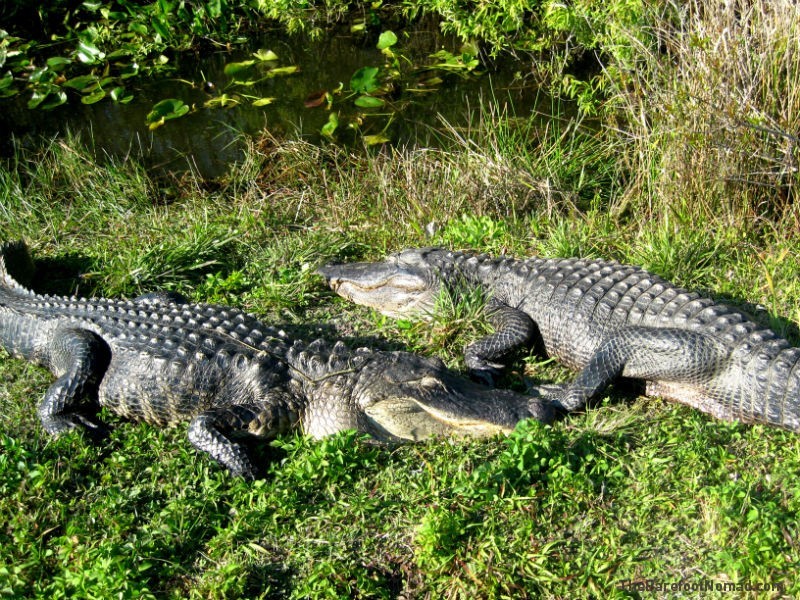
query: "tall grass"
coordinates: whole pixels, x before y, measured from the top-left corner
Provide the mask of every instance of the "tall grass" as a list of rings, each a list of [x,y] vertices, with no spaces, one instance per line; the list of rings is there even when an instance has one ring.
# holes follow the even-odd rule
[[[632,204],[639,210],[663,219],[699,214],[716,223],[741,224],[764,218],[779,225],[784,233],[798,234],[800,223],[797,205],[800,128],[800,5],[791,0],[710,2],[703,0],[671,3],[653,18],[653,33],[661,43],[659,54],[636,42],[638,32],[631,32],[631,43],[640,53],[622,80],[626,85],[615,98],[622,108],[623,122],[620,132],[629,145],[626,155],[633,176],[626,194],[620,197],[620,206]]]

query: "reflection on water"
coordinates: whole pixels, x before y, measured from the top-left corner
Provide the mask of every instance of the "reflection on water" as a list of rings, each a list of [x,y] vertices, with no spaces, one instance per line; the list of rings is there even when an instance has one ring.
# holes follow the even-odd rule
[[[306,108],[305,101],[312,95],[323,90],[333,91],[343,83],[345,90],[354,72],[364,66],[383,66],[387,60],[375,46],[377,35],[355,35],[339,33],[311,42],[305,39],[271,35],[253,42],[249,49],[201,56],[185,55],[178,57],[178,76],[165,80],[138,80],[133,102],[124,106],[107,100],[84,106],[74,97],[69,104],[48,112],[26,109],[25,98],[0,101],[0,126],[28,144],[64,133],[67,129],[90,136],[96,151],[118,157],[137,155],[151,168],[177,171],[192,168],[207,178],[222,174],[229,163],[240,158],[242,149],[239,133],[253,134],[266,129],[278,137],[299,135],[313,142],[321,141],[320,129],[329,119],[327,107]],[[434,91],[414,94],[407,89],[430,74],[410,66],[431,64],[430,55],[443,48],[458,53],[458,43],[440,33],[434,25],[404,32],[397,47],[409,80],[386,97],[386,107],[360,111],[367,116],[358,124],[361,134],[385,132],[394,144],[425,145],[435,143],[435,129],[441,124],[440,117],[456,126],[465,126],[472,122],[481,102],[507,106],[516,116],[527,116],[535,107],[539,91],[523,84],[527,65],[507,57],[479,76],[463,77],[453,73],[439,73],[444,82]],[[226,63],[247,60],[258,49],[270,49],[279,56],[281,65],[298,65],[300,73],[264,80],[244,92],[253,96],[276,98],[271,104],[259,108],[246,101],[230,108],[203,108],[204,104],[215,95],[242,92],[241,88],[230,88],[230,78],[223,73]],[[197,109],[150,132],[144,120],[154,104],[164,98],[176,98]],[[345,125],[358,119],[358,111],[351,102],[338,99],[331,110],[340,114],[337,142],[361,145],[360,138]],[[5,155],[11,150],[7,135],[0,149]]]

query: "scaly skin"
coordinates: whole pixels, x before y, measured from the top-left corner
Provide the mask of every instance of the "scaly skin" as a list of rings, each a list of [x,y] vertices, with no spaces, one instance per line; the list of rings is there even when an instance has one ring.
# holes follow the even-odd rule
[[[99,404],[124,417],[163,426],[189,420],[188,439],[236,475],[253,478],[258,470],[237,438],[245,434],[269,439],[296,426],[317,437],[353,428],[382,441],[417,440],[433,435],[487,435],[509,431],[523,418],[551,419],[554,413],[547,403],[517,393],[480,386],[447,370],[440,361],[402,352],[380,352],[363,348],[352,350],[339,343],[291,341],[283,333],[236,309],[208,304],[191,304],[176,294],[153,292],[135,300],[85,299],[37,295],[18,284],[9,273],[31,262],[22,244],[0,244],[0,346],[16,357],[26,359],[48,368],[57,378],[38,407],[43,429],[54,435],[80,427],[99,435],[104,430],[87,409]]]
[[[534,391],[570,411],[582,408],[619,375],[646,381],[647,393],[683,402],[722,419],[766,423],[796,431],[800,430],[800,351],[769,329],[758,326],[740,311],[674,285],[638,267],[599,260],[533,258],[519,260],[432,248],[404,250],[380,262],[327,265],[318,271],[338,294],[394,317],[430,314],[442,288],[479,287],[487,297],[487,311],[497,332],[465,347],[466,365],[481,379],[491,379],[517,349],[532,344],[579,372],[574,382],[563,386],[542,386]]]

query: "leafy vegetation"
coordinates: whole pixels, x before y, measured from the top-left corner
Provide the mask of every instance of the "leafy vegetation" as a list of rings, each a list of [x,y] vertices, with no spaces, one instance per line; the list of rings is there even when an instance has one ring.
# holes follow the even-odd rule
[[[6,31],[0,29],[0,98],[26,94],[28,108],[53,109],[77,94],[83,104],[92,104],[108,98],[116,102],[129,102],[133,96],[132,78],[162,76],[174,72],[176,55],[187,50],[240,45],[268,27],[279,27],[289,32],[319,37],[324,26],[335,21],[348,21],[352,33],[383,27],[377,45],[390,59],[398,37],[387,25],[411,23],[428,14],[441,21],[441,29],[470,44],[464,57],[443,51],[436,67],[463,72],[477,68],[479,55],[495,57],[508,52],[536,53],[534,68],[542,78],[581,100],[586,110],[593,110],[609,86],[618,85],[617,69],[590,69],[590,77],[576,77],[572,64],[593,53],[619,61],[629,68],[636,66],[627,32],[640,31],[639,43],[652,48],[656,37],[646,34],[647,14],[644,0],[617,0],[613,3],[541,1],[533,4],[511,0],[483,4],[477,9],[459,0],[417,0],[401,3],[352,3],[341,0],[329,0],[323,3],[289,2],[282,0],[230,0],[137,2],[133,0],[99,0],[83,2],[55,2],[34,8],[23,2],[11,2],[6,9]],[[358,100],[362,108],[377,108],[379,99],[369,95]]]
[[[25,237],[39,260],[38,291],[65,294],[131,296],[157,289],[175,289],[195,300],[231,303],[257,313],[267,321],[319,335],[437,355],[458,368],[463,344],[485,330],[477,297],[443,298],[433,323],[394,322],[335,298],[312,272],[323,261],[377,258],[400,247],[436,244],[526,255],[603,257],[642,265],[678,283],[741,304],[797,345],[800,319],[797,188],[798,70],[798,6],[789,0],[725,4],[694,1],[678,5],[605,3],[553,4],[552,20],[565,10],[618,24],[586,30],[627,44],[596,46],[606,77],[603,89],[573,87],[601,109],[592,123],[554,109],[547,125],[486,107],[469,130],[444,127],[440,149],[383,147],[362,152],[267,136],[249,141],[243,160],[217,181],[206,181],[193,174],[154,175],[130,158],[103,157],[86,138],[67,137],[22,149],[0,164],[0,229],[6,238]],[[670,596],[676,584],[685,597],[794,597],[800,593],[797,580],[800,447],[795,434],[759,426],[721,423],[686,407],[613,389],[597,408],[548,426],[524,422],[512,436],[481,441],[438,441],[395,448],[378,448],[349,433],[317,442],[292,434],[259,449],[269,475],[254,485],[231,479],[189,446],[185,426],[163,431],[105,416],[115,427],[109,441],[97,447],[77,434],[51,440],[37,423],[35,404],[53,378],[43,370],[3,355],[0,367],[0,595],[7,597],[233,598],[620,597]],[[531,355],[504,382],[517,388],[572,376],[562,368]],[[364,70],[334,102],[376,97],[382,80]],[[515,44],[525,39],[520,28],[537,20],[509,5],[507,20],[495,19]],[[371,7],[360,17],[390,53],[398,51],[383,23],[375,27]],[[467,14],[460,4],[439,4],[463,20],[495,16],[493,3]],[[128,5],[177,16],[182,4]],[[50,5],[77,17],[93,9],[61,1]],[[468,69],[472,58],[441,55],[439,62]],[[266,52],[249,65],[258,74],[271,70]],[[154,123],[184,109],[172,103],[154,115]],[[284,3],[287,20],[307,13],[299,5]],[[110,50],[97,46],[106,56],[89,70],[102,75]],[[56,35],[64,35],[61,19],[48,19]],[[388,73],[393,58],[386,52],[381,69]],[[1,10],[23,10],[23,3],[7,3]]]

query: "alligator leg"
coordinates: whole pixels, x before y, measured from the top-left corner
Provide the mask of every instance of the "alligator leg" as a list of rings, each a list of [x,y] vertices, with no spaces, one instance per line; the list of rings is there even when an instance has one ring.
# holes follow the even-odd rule
[[[232,438],[238,435],[252,435],[265,438],[271,438],[292,428],[297,422],[297,415],[290,410],[282,395],[273,395],[262,403],[242,405],[231,405],[226,407],[205,411],[194,417],[189,426],[188,435],[190,441],[197,449],[207,453],[224,466],[234,475],[242,476],[246,479],[255,479],[258,472],[245,447]]]
[[[725,353],[712,338],[697,332],[670,328],[624,327],[607,337],[574,381],[564,386],[541,386],[540,391],[567,412],[582,408],[619,376],[652,381],[662,381],[701,385],[718,373],[725,358]]]
[[[58,434],[82,426],[89,432],[101,436],[105,428],[89,419],[78,410],[82,400],[88,397],[96,402],[97,388],[110,360],[110,352],[106,345],[100,338],[90,331],[81,329],[60,329],[55,332],[51,343],[46,362],[50,370],[59,377],[49,388],[38,408],[38,413],[44,429],[51,434]]]
[[[524,312],[494,300],[490,300],[486,308],[487,318],[495,329],[494,333],[467,345],[464,350],[466,365],[473,377],[482,382],[492,385],[495,378],[505,366],[505,361],[514,351],[531,343],[536,333],[536,326],[532,319]]]

